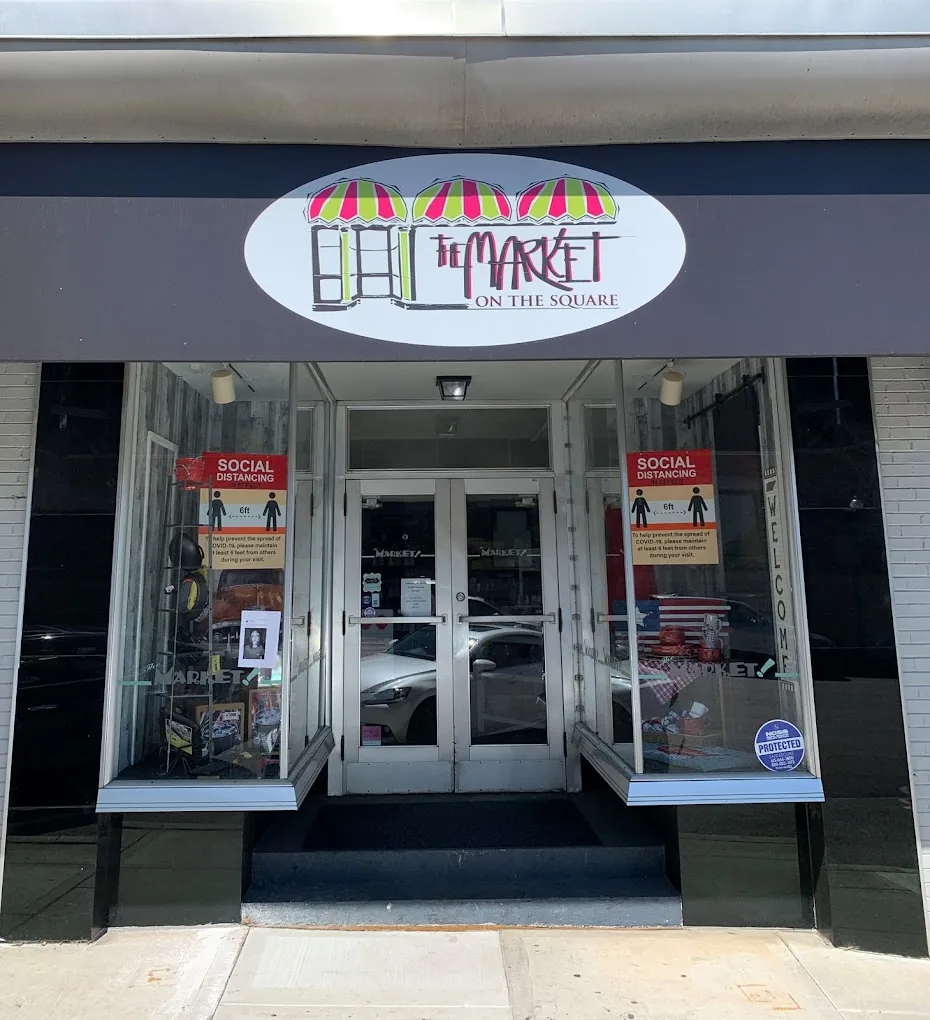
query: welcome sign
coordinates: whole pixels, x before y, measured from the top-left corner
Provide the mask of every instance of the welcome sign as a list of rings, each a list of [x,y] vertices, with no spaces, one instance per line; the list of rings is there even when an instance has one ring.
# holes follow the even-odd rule
[[[528,342],[578,332],[628,314],[658,296],[677,277],[685,258],[685,237],[676,219],[658,200],[622,180],[580,166],[536,158],[493,154],[456,154],[407,157],[362,165],[303,184],[262,211],[246,235],[244,254],[249,273],[271,298],[299,315],[343,331],[382,340],[429,346],[488,346]]]

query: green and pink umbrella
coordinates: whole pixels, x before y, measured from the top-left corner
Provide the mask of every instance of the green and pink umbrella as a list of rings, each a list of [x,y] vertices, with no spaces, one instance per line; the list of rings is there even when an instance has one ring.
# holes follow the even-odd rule
[[[393,223],[405,220],[407,212],[405,201],[396,189],[384,184],[367,179],[350,179],[331,184],[312,195],[307,202],[306,215],[309,222],[321,222],[331,225],[356,223]]]
[[[616,220],[617,212],[616,201],[604,185],[572,177],[560,177],[533,184],[519,195],[517,201],[517,214],[519,219],[528,219],[537,222],[612,222]]]
[[[436,182],[418,194],[413,203],[413,218],[415,222],[427,222],[437,224],[453,224],[459,222],[475,223],[509,219],[511,214],[511,204],[504,192],[499,187],[483,182],[465,178],[456,178]]]

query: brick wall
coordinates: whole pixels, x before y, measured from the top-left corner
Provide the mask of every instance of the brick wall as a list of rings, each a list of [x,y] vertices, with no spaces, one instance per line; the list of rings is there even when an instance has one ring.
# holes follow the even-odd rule
[[[872,386],[893,609],[918,834],[925,908],[930,917],[930,357],[871,358]]]
[[[30,507],[32,467],[34,452],[40,364],[0,363],[0,844],[5,831],[6,802],[14,695],[19,654],[21,607],[24,590],[24,577]],[[0,876],[2,876],[3,849],[0,845]]]

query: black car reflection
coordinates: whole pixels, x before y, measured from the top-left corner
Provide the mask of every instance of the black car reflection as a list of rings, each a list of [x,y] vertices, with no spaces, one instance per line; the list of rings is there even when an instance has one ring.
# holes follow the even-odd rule
[[[95,804],[99,773],[106,658],[106,629],[67,629],[35,627],[24,631],[19,665],[10,795],[11,829],[40,826],[43,813],[54,807],[60,824],[61,809],[73,809],[77,816]]]

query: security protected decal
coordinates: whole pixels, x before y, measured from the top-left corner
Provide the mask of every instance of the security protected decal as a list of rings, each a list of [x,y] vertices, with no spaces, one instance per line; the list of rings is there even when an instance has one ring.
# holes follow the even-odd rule
[[[793,724],[785,720],[771,720],[758,729],[755,740],[755,749],[757,758],[766,769],[773,772],[792,771],[800,765],[804,757],[805,750],[804,739],[799,729]]]

